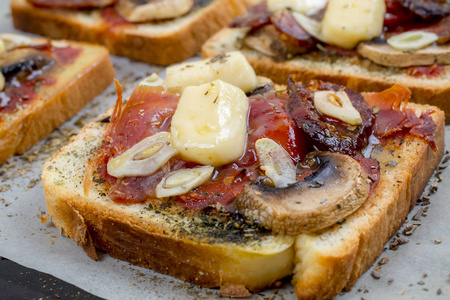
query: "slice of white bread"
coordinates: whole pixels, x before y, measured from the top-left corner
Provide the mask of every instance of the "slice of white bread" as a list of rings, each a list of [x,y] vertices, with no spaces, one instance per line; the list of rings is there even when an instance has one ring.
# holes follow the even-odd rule
[[[237,0],[213,0],[205,6],[197,6],[184,16],[164,21],[119,25],[121,26],[111,26],[101,17],[100,10],[70,10],[41,8],[35,7],[26,0],[11,0],[12,17],[14,25],[17,29],[59,39],[72,39],[105,45],[112,54],[131,58],[153,64],[164,65],[182,61],[195,55],[200,49],[202,44],[213,34],[225,26],[237,15],[246,12],[246,7],[243,1]]]
[[[373,63],[366,59],[359,59],[355,57],[333,56],[322,56],[315,58],[311,55],[299,55],[284,61],[278,61],[255,50],[243,47],[243,40],[248,30],[244,28],[224,28],[209,39],[202,47],[202,57],[212,57],[222,52],[240,50],[251,64],[258,75],[267,77],[278,83],[285,83],[289,75],[295,75],[297,79],[306,82],[315,79],[333,82],[350,88],[359,92],[373,91],[377,92],[386,89],[396,83],[401,83],[408,87],[412,93],[411,101],[436,106],[445,111],[447,122],[450,122],[450,65],[445,66],[441,77],[429,78],[409,76],[405,68],[386,67]]]
[[[380,181],[374,191],[360,208],[346,219],[344,223],[336,225],[320,234],[304,234],[297,237],[296,244],[296,264],[294,280],[296,287],[296,293],[300,299],[331,299],[343,289],[350,290],[363,272],[370,268],[380,254],[389,239],[401,226],[421,195],[429,179],[434,172],[442,157],[444,149],[445,124],[443,111],[433,114],[433,120],[437,123],[437,128],[434,134],[439,151],[435,153],[423,139],[409,135],[402,139],[389,139],[379,147],[375,147],[370,158],[378,160],[380,167]],[[418,112],[437,108],[410,103],[407,107],[412,107]]]
[[[114,73],[107,49],[103,47],[84,43],[65,41],[58,41],[59,45],[66,46],[76,49],[81,49],[80,54],[72,61],[66,64],[57,64],[43,74],[48,74],[49,78],[55,79],[54,83],[50,85],[43,84],[35,88],[36,98],[27,106],[12,112],[0,112],[0,164],[4,163],[7,159],[15,154],[22,154],[31,147],[75,114],[96,96],[100,94],[113,81]],[[35,44],[46,44],[49,39],[32,39]]]
[[[284,277],[294,274],[293,280],[299,299],[331,299],[344,288],[350,289],[361,274],[371,266],[381,252],[388,239],[396,232],[419,197],[443,155],[444,145],[444,113],[437,108],[425,105],[409,104],[418,114],[429,109],[437,110],[431,115],[437,126],[434,136],[439,151],[434,152],[425,140],[409,134],[403,139],[389,139],[374,150],[373,157],[380,160],[381,174],[380,182],[364,205],[340,224],[332,227],[319,234],[304,234],[297,237],[294,245],[293,238],[260,233],[249,239],[231,238],[237,236],[236,231],[230,236],[228,231],[213,231],[211,227],[205,226],[205,219],[198,215],[180,214],[172,207],[143,204],[122,205],[116,204],[109,199],[101,182],[94,182],[90,188],[89,196],[85,196],[83,186],[86,170],[86,164],[92,153],[102,142],[105,123],[91,122],[67,145],[46,162],[43,168],[42,178],[47,205],[47,211],[53,223],[82,247],[90,257],[96,259],[95,247],[104,251],[115,257],[206,287],[244,286],[251,291],[259,290]]]
[[[43,168],[43,180],[48,214],[55,225],[63,230],[64,234],[75,240],[92,258],[96,257],[93,247],[100,249],[117,258],[125,260],[137,265],[154,269],[159,272],[170,275],[201,286],[212,287],[231,285],[243,285],[253,291],[259,290],[292,273],[294,252],[292,237],[265,235],[258,239],[237,239],[232,233],[220,228],[227,224],[221,223],[218,232],[194,223],[202,223],[199,217],[187,215],[181,216],[176,212],[171,214],[168,208],[149,207],[149,203],[126,205],[119,205],[110,200],[101,184],[93,183],[88,198],[83,191],[83,183],[86,170],[85,165],[94,149],[102,143],[105,124],[94,121],[83,128],[79,135],[50,159]],[[232,242],[235,238],[241,242]],[[218,234],[223,236],[212,237]]]

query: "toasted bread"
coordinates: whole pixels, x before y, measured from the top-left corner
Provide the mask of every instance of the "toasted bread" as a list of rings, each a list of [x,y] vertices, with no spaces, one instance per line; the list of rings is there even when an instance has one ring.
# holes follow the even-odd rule
[[[82,43],[66,41],[50,41],[46,39],[28,39],[35,45],[45,45],[53,42],[53,50],[46,49],[40,50],[23,48],[10,50],[0,55],[2,67],[7,67],[9,63],[5,56],[14,58],[12,63],[22,62],[30,55],[52,59],[51,64],[35,72],[42,72],[39,81],[30,93],[17,90],[29,83],[28,78],[22,80],[18,86],[12,82],[16,77],[5,74],[7,89],[3,94],[9,98],[12,94],[22,93],[15,107],[9,107],[13,102],[9,102],[2,107],[0,125],[0,163],[4,163],[8,158],[15,154],[22,154],[56,128],[66,121],[106,88],[112,82],[114,73],[107,49],[103,47]],[[79,52],[76,56],[65,61],[65,58],[58,58],[57,52],[66,48]],[[31,74],[29,78],[36,75]]]
[[[91,122],[67,145],[45,163],[42,175],[48,214],[54,224],[83,248],[91,258],[97,259],[96,249],[102,250],[117,258],[206,287],[220,287],[230,295],[245,288],[251,291],[258,291],[287,276],[292,275],[298,299],[331,299],[343,289],[350,289],[361,274],[369,268],[381,252],[385,244],[404,222],[406,216],[417,200],[442,157],[444,148],[444,114],[438,108],[426,105],[408,104],[418,114],[430,110],[434,111],[431,115],[437,126],[433,134],[438,151],[434,151],[423,138],[409,134],[402,139],[396,138],[388,139],[373,150],[371,157],[379,161],[381,169],[380,182],[364,204],[342,222],[319,232],[301,234],[296,237],[277,234],[254,227],[243,219],[235,219],[232,214],[220,213],[211,216],[205,212],[192,212],[182,209],[174,202],[133,204],[123,205],[114,203],[108,195],[107,185],[97,179],[85,192],[86,163],[102,143],[107,125],[100,121]],[[109,112],[97,120],[103,120],[113,112]]]
[[[59,39],[70,39],[100,44],[106,46],[112,54],[123,56],[153,64],[162,65],[168,65],[175,62],[180,62],[193,56],[199,51],[202,44],[213,34],[229,23],[233,17],[245,11],[246,7],[242,1],[232,0],[213,0],[204,5],[197,5],[186,14],[182,16],[165,20],[140,23],[133,23],[120,21],[119,24],[108,21],[102,15],[102,9],[81,10],[42,8],[34,6],[26,0],[12,0],[11,4],[12,16],[14,25],[17,29]]]
[[[202,57],[212,57],[222,52],[240,50],[251,64],[258,75],[265,76],[278,83],[286,82],[289,75],[294,75],[300,80],[307,82],[313,79],[318,79],[335,83],[346,86],[358,92],[371,91],[377,92],[385,89],[396,83],[402,83],[412,91],[412,102],[437,106],[445,112],[447,122],[450,122],[450,77],[450,65],[444,65],[439,77],[413,76],[409,75],[406,68],[382,66],[363,58],[335,55],[329,56],[308,54],[298,55],[286,60],[277,60],[252,49],[243,46],[243,40],[248,31],[248,28],[224,28],[208,40],[202,47]]]

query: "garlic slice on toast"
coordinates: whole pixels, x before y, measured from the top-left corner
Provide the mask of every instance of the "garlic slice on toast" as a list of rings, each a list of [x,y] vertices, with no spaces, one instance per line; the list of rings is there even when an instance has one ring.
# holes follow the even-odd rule
[[[6,48],[5,44],[1,38],[0,40],[0,55],[6,52]]]
[[[149,76],[148,76],[140,81],[139,85],[154,86],[164,86],[165,84],[164,80],[157,74],[155,73],[153,73]]]
[[[5,88],[5,79],[4,75],[0,72],[0,92],[4,90],[3,89]]]
[[[340,120],[351,125],[362,125],[362,119],[360,114],[353,106],[347,94],[343,91],[316,91],[314,94],[314,106],[323,114]]]
[[[172,119],[171,130],[173,147],[177,149],[184,159],[205,165],[220,166],[234,161],[240,158],[244,152],[245,148],[247,128],[247,120],[249,105],[248,99],[242,90],[221,80],[216,81],[198,86],[190,86],[185,88],[181,96],[176,110]]]
[[[287,187],[288,185],[296,182],[296,169],[294,163],[286,152],[281,146],[271,139],[267,138],[257,139],[255,147],[260,163],[262,164],[261,169],[265,171],[265,175],[271,179],[276,188],[280,188]]]
[[[107,171],[109,175],[119,178],[139,176],[148,176],[154,173],[164,165],[172,157],[179,152],[171,146],[171,142],[170,133],[166,132],[160,132],[141,141],[120,155],[115,157],[108,162],[107,167]]]
[[[25,46],[30,45],[32,44],[32,40],[30,38],[23,36],[15,34],[9,33],[1,33],[0,35],[0,39],[4,44],[6,51],[7,51],[11,50],[20,46]]]
[[[116,6],[117,12],[129,22],[142,22],[154,20],[159,20],[173,18],[184,15],[194,6],[194,0],[119,0]]]
[[[385,0],[329,0],[327,8],[322,23],[322,36],[327,43],[339,46],[348,49],[355,47],[357,43],[368,40],[381,35],[383,27],[384,17],[386,10]]]
[[[301,26],[307,33],[319,40],[325,42],[324,38],[322,35],[321,31],[322,27],[322,23],[315,20],[303,14],[296,12],[292,12],[292,14],[294,18]]]
[[[168,173],[161,181],[156,188],[156,197],[161,198],[185,194],[196,187],[202,184],[211,178],[215,167],[209,166],[203,166],[190,169],[182,169]]]
[[[240,88],[246,93],[256,88],[258,83],[258,80],[252,67],[248,62],[243,54],[238,51],[232,51],[207,59],[199,61],[179,64],[167,68],[166,73],[166,83],[168,88],[178,86],[183,87],[199,85],[219,79]]]
[[[410,31],[406,32],[393,36],[387,40],[387,43],[395,49],[403,51],[408,50],[417,50],[425,47],[435,42],[439,39],[438,35],[432,32],[429,32],[417,30],[418,31]]]

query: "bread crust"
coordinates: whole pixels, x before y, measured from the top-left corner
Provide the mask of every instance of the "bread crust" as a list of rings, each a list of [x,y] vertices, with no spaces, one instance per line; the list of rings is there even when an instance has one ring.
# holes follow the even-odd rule
[[[344,289],[350,289],[361,274],[369,268],[380,254],[387,241],[401,226],[441,159],[444,148],[444,113],[435,107],[409,104],[418,113],[431,109],[437,111],[431,115],[438,126],[434,135],[439,151],[434,152],[423,138],[407,135],[402,143],[397,139],[388,139],[373,156],[379,159],[381,168],[381,180],[374,192],[363,205],[344,222],[315,234],[303,234],[296,237],[295,245],[286,246],[268,261],[262,260],[261,248],[249,252],[234,244],[223,244],[183,234],[170,224],[165,225],[156,220],[157,215],[148,215],[148,210],[142,209],[146,205],[117,205],[101,194],[96,185],[92,185],[89,197],[83,194],[82,187],[85,171],[83,166],[92,151],[101,143],[102,125],[91,123],[67,146],[53,156],[44,166],[42,177],[48,212],[54,224],[83,247],[88,254],[92,247],[100,249],[117,258],[206,287],[229,286],[243,286],[255,292],[288,275],[294,273],[293,281],[298,299],[331,299]],[[268,264],[272,267],[270,277],[257,278],[262,273],[259,268]],[[255,267],[251,276],[240,272]],[[396,161],[396,166],[391,167],[388,161]],[[284,265],[276,268],[271,263]],[[64,172],[57,171],[64,168]]]
[[[350,290],[362,274],[371,267],[382,252],[385,245],[403,224],[409,212],[413,208],[439,163],[443,155],[445,144],[444,113],[440,111],[432,115],[437,127],[434,136],[439,150],[435,153],[423,139],[410,135],[406,136],[400,147],[400,139],[388,139],[382,149],[373,153],[372,157],[380,161],[380,181],[374,191],[363,205],[353,214],[346,218],[345,222],[319,234],[308,234],[297,236],[296,247],[296,255],[297,263],[293,280],[298,299],[331,299],[343,289]],[[436,108],[426,105],[422,106],[410,103],[409,107],[415,108],[419,112]],[[326,246],[330,241],[334,241],[333,247]],[[396,165],[392,167],[389,161],[395,161]],[[330,266],[321,269],[316,266]],[[310,247],[303,249],[306,243]]]
[[[12,0],[11,4],[13,23],[17,29],[59,39],[70,39],[100,44],[105,46],[114,54],[157,65],[167,65],[184,60],[193,56],[200,50],[201,46],[208,38],[230,22],[233,17],[246,11],[246,7],[242,1],[236,0],[214,0],[204,7],[198,8],[184,16],[171,21],[165,21],[161,23],[147,23],[127,25],[112,27],[102,19],[98,10],[81,13],[64,10],[39,8],[34,7],[25,0]]]
[[[422,104],[437,106],[445,112],[446,122],[450,123],[450,77],[450,65],[446,65],[443,76],[439,78],[418,78],[406,75],[405,70],[398,68],[392,68],[379,66],[374,70],[365,67],[349,58],[337,58],[332,62],[326,61],[310,61],[300,56],[284,61],[277,61],[254,50],[242,49],[242,40],[246,33],[246,29],[236,28],[224,28],[208,40],[202,47],[202,57],[212,57],[221,52],[241,50],[258,75],[267,77],[278,83],[285,83],[291,74],[303,82],[308,82],[313,79],[327,81],[346,86],[358,92],[378,92],[388,88],[397,83],[401,83],[407,86],[412,92],[411,101]]]
[[[7,159],[15,154],[22,154],[47,135],[66,121],[106,88],[113,80],[114,72],[107,50],[103,47],[64,41],[72,47],[84,49],[77,59],[69,65],[61,66],[51,75],[57,77],[56,84],[49,86],[41,85],[36,98],[26,107],[13,113],[3,114],[0,123],[0,164],[4,163]]]

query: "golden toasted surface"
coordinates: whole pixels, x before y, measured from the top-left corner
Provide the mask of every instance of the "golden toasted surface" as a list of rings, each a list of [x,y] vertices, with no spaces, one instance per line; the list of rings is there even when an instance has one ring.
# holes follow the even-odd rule
[[[245,220],[229,219],[232,215],[224,216],[203,214],[197,215],[181,210],[174,203],[121,205],[113,203],[107,196],[104,184],[94,182],[87,197],[83,191],[83,182],[86,171],[85,163],[101,142],[104,130],[104,123],[92,122],[85,127],[78,136],[45,163],[42,176],[48,211],[53,223],[82,247],[91,258],[96,258],[96,249],[100,249],[117,258],[206,287],[224,287],[224,292],[241,290],[242,286],[252,291],[263,289],[283,277],[292,275],[298,299],[330,299],[337,295],[343,288],[350,289],[362,273],[370,267],[381,252],[386,242],[398,229],[404,221],[408,212],[420,195],[442,156],[444,145],[444,114],[434,107],[410,104],[418,113],[430,109],[437,110],[432,116],[437,125],[435,138],[439,151],[435,153],[422,138],[409,135],[402,139],[390,139],[373,150],[372,157],[380,161],[381,179],[374,192],[365,203],[342,223],[315,234],[302,234],[296,237],[274,235],[251,226],[242,225]],[[243,236],[240,228],[250,233],[249,237]],[[213,229],[224,225],[225,230]],[[232,226],[226,227],[231,220]]]
[[[54,38],[78,40],[105,45],[111,53],[158,65],[167,65],[184,60],[193,56],[199,51],[202,44],[213,34],[225,26],[237,15],[245,12],[246,8],[243,2],[239,0],[214,0],[207,5],[194,8],[184,16],[164,21],[129,24],[121,26],[110,26],[101,16],[99,10],[79,11],[62,10],[39,8],[34,7],[25,0],[11,0],[11,6],[14,25],[17,29]]]
[[[68,64],[55,66],[51,71],[50,75],[57,80],[51,85],[41,85],[37,90],[36,99],[29,105],[12,113],[2,114],[0,122],[0,163],[15,154],[22,154],[28,149],[66,121],[106,88],[113,80],[114,73],[108,51],[103,47],[73,42],[64,42],[76,49],[82,49],[76,59]]]

